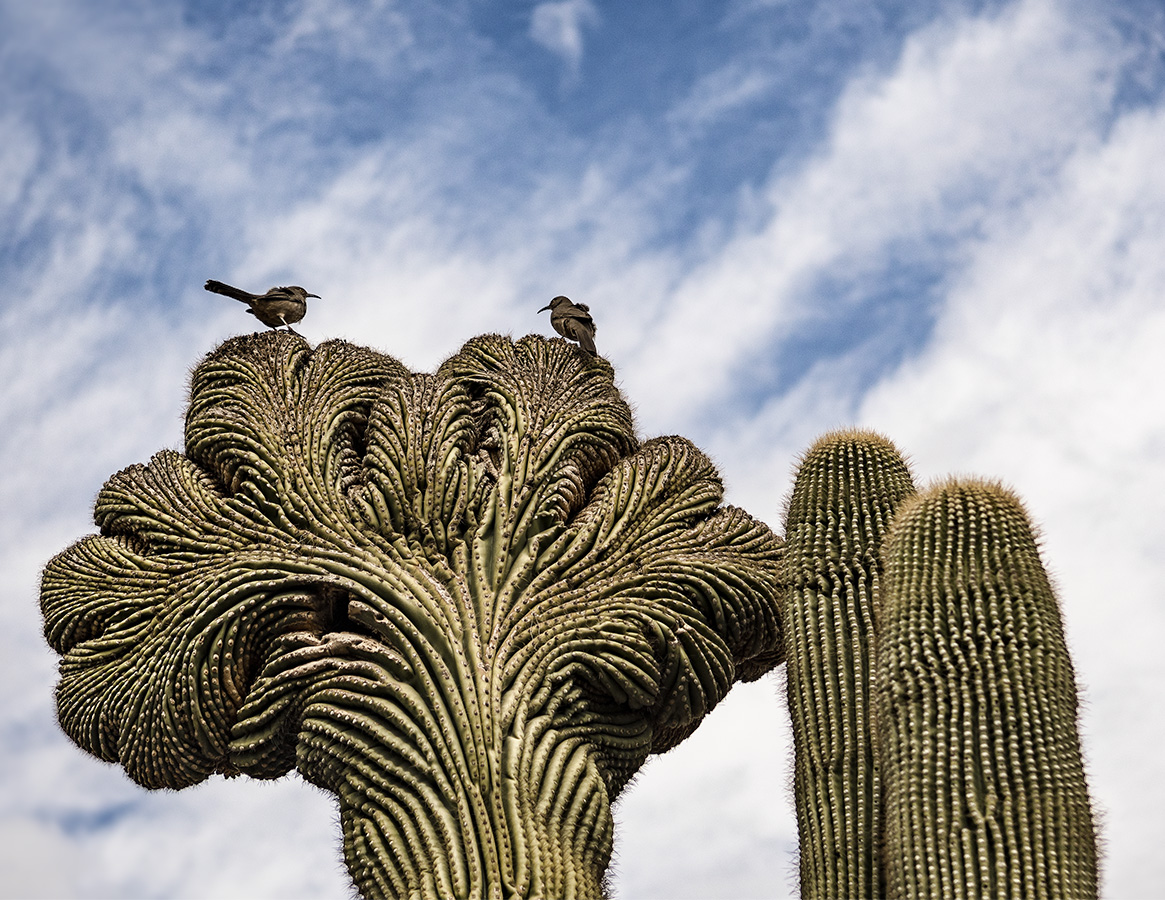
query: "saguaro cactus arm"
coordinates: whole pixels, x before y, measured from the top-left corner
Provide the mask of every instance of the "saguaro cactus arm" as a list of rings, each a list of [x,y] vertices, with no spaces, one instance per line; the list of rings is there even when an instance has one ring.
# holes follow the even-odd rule
[[[882,573],[881,544],[900,503],[914,492],[911,475],[899,452],[888,440],[869,432],[845,431],[824,435],[803,456],[787,508],[785,570],[789,588],[784,601],[783,620],[787,651],[787,693],[794,734],[794,792],[800,838],[800,881],[803,898],[874,897],[881,894],[877,847],[881,794],[871,723],[873,712],[874,603]]]
[[[1078,898],[1097,895],[1097,850],[1078,734],[1075,679],[1062,628],[1059,608],[1042,564],[1028,517],[1017,497],[991,483],[952,480],[906,503],[885,546],[886,571],[879,623],[877,698],[880,758],[886,786],[885,865],[890,896]]]
[[[1097,891],[1096,845],[1078,738],[1075,682],[1054,596],[1041,564],[1029,521],[1015,497],[994,485],[952,481],[915,496],[906,463],[888,441],[872,433],[849,431],[826,435],[804,456],[789,505],[785,565],[789,588],[784,607],[789,699],[795,743],[795,795],[800,833],[802,894],[808,897],[1088,897]]]
[[[296,336],[271,333],[228,341],[195,370],[183,454],[165,452],[113,476],[97,500],[98,536],[84,539],[49,562],[41,587],[46,635],[62,657],[58,701],[61,724],[75,741],[150,787],[183,787],[216,771],[274,778],[293,767],[339,797],[346,859],[357,887],[368,896],[597,896],[612,848],[611,802],[647,755],[681,741],[739,678],[755,678],[782,660],[778,613],[780,544],[764,525],[721,503],[722,490],[710,462],[686,440],[671,437],[639,444],[607,363],[583,357],[563,342],[488,336],[472,340],[434,375],[412,374],[391,358],[338,341],[311,349]]]

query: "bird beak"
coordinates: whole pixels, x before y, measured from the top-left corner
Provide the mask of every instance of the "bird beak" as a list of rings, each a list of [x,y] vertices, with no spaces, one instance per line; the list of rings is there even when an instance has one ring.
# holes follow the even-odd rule
[[[307,293],[305,297],[309,297],[319,299],[323,299],[318,295],[316,295],[312,293]]]
[[[539,313],[543,311],[550,310],[552,307],[548,304],[549,305],[545,306],[539,310],[538,311]]]

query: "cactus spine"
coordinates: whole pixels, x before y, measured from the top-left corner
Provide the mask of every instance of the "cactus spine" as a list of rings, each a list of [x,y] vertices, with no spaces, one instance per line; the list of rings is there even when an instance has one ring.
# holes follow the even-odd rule
[[[1041,562],[1028,518],[1016,497],[992,484],[949,482],[913,500],[899,513],[886,544],[883,607],[878,616],[877,693],[879,756],[886,793],[884,859],[889,895],[897,897],[1084,897],[1097,893],[1097,853],[1078,736],[1075,682],[1056,600]]]
[[[787,692],[795,742],[795,798],[800,840],[801,891],[804,897],[871,897],[879,894],[876,840],[880,792],[871,731],[873,602],[880,579],[879,548],[899,503],[913,492],[912,477],[897,450],[886,440],[872,433],[840,432],[824,436],[805,454],[787,510],[785,563],[788,592],[783,609],[786,641]]]

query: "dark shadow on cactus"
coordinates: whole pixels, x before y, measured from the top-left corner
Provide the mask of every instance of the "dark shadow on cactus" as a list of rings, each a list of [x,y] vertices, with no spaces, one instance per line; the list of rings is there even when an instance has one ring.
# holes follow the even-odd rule
[[[57,695],[60,723],[76,742],[148,787],[185,787],[217,772],[272,778],[294,769],[339,797],[346,858],[356,886],[367,896],[598,896],[612,846],[611,802],[650,753],[666,750],[688,735],[737,680],[757,678],[782,660],[778,612],[780,543],[764,525],[721,503],[722,487],[708,459],[682,437],[638,442],[609,366],[558,340],[476,337],[432,375],[410,373],[394,359],[336,340],[311,349],[295,335],[268,333],[227,341],[193,375],[185,455],[165,451],[112,477],[98,497],[95,516],[102,534],[82,540],[49,562],[41,585],[46,637],[63,658]]]

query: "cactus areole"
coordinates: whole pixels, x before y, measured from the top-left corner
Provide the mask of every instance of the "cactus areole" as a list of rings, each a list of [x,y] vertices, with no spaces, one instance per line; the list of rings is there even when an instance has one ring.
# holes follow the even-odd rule
[[[82,539],[47,564],[41,594],[46,636],[60,656],[59,721],[73,741],[149,788],[183,788],[216,773],[274,778],[293,770],[337,795],[347,863],[356,887],[367,897],[599,897],[612,848],[612,802],[647,756],[683,741],[737,680],[754,680],[783,659],[778,610],[781,544],[765,525],[722,503],[722,487],[708,458],[682,437],[638,441],[609,366],[558,339],[475,337],[431,375],[411,373],[390,357],[337,340],[311,348],[295,334],[268,333],[228,340],[194,370],[183,453],[164,451],[111,477],[95,502],[100,534]]]

